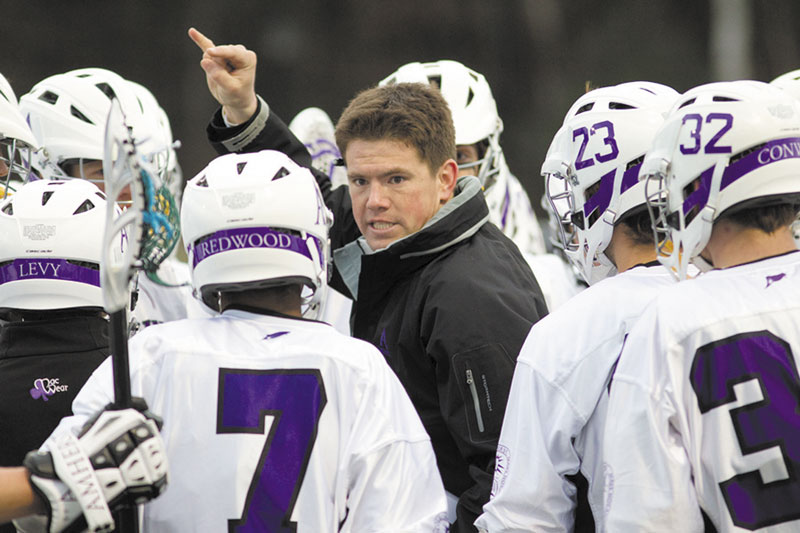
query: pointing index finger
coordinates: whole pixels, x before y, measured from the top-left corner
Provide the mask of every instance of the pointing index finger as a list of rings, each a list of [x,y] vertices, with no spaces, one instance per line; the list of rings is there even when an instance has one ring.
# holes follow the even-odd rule
[[[192,27],[188,31],[188,35],[203,52],[215,46],[214,42],[209,39],[203,34],[199,31]]]

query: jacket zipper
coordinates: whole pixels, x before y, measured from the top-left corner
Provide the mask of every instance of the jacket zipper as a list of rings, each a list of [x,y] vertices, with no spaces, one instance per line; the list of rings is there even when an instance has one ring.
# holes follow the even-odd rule
[[[482,434],[484,431],[484,425],[481,413],[477,389],[473,378],[473,374],[471,369],[466,369],[466,378],[472,397],[477,420],[478,429]]]

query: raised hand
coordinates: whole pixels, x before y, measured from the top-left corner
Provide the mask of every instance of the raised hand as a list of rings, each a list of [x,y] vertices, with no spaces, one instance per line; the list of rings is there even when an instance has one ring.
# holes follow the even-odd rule
[[[200,64],[206,74],[206,78],[209,90],[216,100],[222,105],[224,114],[229,122],[236,124],[244,123],[256,112],[258,104],[255,89],[256,54],[242,45],[223,45],[217,46],[203,34],[194,28],[190,28],[187,32],[189,36],[203,52],[203,57]]]

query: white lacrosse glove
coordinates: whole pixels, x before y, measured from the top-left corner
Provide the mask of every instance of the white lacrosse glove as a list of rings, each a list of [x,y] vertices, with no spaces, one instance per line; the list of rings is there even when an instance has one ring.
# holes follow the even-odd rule
[[[31,486],[45,503],[48,511],[47,516],[36,515],[14,521],[14,525],[22,532],[70,533],[79,531],[100,532],[112,531],[115,526],[111,511],[151,500],[163,492],[167,484],[167,460],[163,442],[159,432],[160,420],[146,410],[146,405],[142,399],[135,398],[136,408],[114,410],[110,405],[86,424],[77,437],[68,432],[56,438],[49,452],[29,452],[23,464],[30,472]]]

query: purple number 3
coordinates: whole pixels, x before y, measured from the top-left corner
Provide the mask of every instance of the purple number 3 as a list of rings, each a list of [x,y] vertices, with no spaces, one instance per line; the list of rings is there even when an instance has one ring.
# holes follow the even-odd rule
[[[229,520],[229,532],[256,532],[279,533],[296,531],[296,525],[290,519],[316,437],[318,420],[327,401],[320,372],[316,369],[300,370],[252,370],[220,368],[218,393],[217,434],[243,433],[260,434],[265,433],[265,417],[270,414],[274,418],[249,489],[241,518]]]
[[[746,455],[776,447],[780,449],[788,477],[765,484],[759,470],[739,474],[719,483],[733,522],[740,527],[751,530],[800,518],[800,440],[800,378],[789,344],[766,330],[741,334],[701,347],[695,354],[690,377],[701,413],[737,401],[733,385],[753,380],[758,380],[763,396],[761,401],[730,409],[730,415],[742,453]]]

